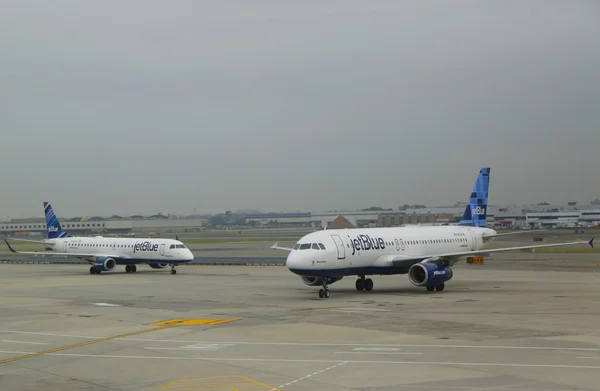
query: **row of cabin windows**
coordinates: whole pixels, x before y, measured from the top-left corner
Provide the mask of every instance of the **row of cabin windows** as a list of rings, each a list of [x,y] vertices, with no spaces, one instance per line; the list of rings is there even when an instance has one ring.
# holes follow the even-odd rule
[[[424,240],[412,240],[403,242],[408,245],[427,244],[453,243],[467,242],[467,238],[453,238],[451,239],[446,239]],[[325,246],[321,243],[306,243],[302,244],[297,244],[294,246],[294,250],[304,250],[309,249],[322,250],[326,250]],[[393,245],[393,242],[386,242],[386,245],[391,246]],[[173,246],[170,247],[173,248]]]
[[[106,244],[79,244],[75,243],[71,245],[77,247],[112,247],[112,245]],[[170,245],[170,249],[181,248],[186,248],[185,245],[181,244],[176,244],[178,245]],[[121,248],[131,248],[134,246],[132,245],[116,245],[116,247]]]
[[[411,240],[404,242],[409,245],[426,244],[431,244],[452,243],[456,243],[467,242],[469,241],[465,238],[454,238],[450,239],[446,239],[424,240]]]
[[[82,244],[74,243],[70,245],[72,246],[79,247],[112,247],[112,245],[106,244]],[[123,248],[131,248],[134,246],[132,245],[116,245],[116,247]]]
[[[294,246],[294,250],[302,250],[311,249],[311,248],[315,250],[324,250],[326,249],[323,243],[305,243],[303,244],[297,244]]]
[[[407,245],[429,244],[448,243],[456,243],[467,242],[467,238],[454,238],[453,239],[449,239],[427,240],[410,240],[403,242]],[[385,242],[386,246],[393,246],[395,242]],[[350,244],[347,244],[347,247],[350,248]]]

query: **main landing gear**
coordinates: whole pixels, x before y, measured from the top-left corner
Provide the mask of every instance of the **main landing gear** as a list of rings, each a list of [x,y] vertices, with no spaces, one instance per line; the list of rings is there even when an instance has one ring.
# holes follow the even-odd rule
[[[426,287],[427,291],[431,291],[430,292],[435,290],[440,291],[440,292],[444,290],[444,283],[437,285],[427,285]]]
[[[172,275],[176,274],[176,272],[175,265],[173,264],[169,266],[171,266],[171,269],[170,274],[172,274]]]
[[[101,271],[96,269],[97,268],[91,267],[90,268],[90,274],[101,274]]]
[[[360,277],[356,282],[355,286],[357,291],[363,291],[361,290],[371,291],[373,288],[373,283],[372,279],[365,279],[365,276],[360,276]]]
[[[137,269],[136,265],[126,265],[125,271],[128,273],[134,273],[138,270]]]

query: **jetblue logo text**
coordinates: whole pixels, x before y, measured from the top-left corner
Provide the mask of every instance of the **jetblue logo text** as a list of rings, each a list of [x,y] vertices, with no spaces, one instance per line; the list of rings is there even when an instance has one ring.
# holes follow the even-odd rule
[[[57,232],[58,230],[58,228],[53,226],[49,226],[51,227],[48,227],[48,231],[51,232]]]
[[[134,253],[140,251],[158,251],[159,244],[153,244],[148,241],[146,241],[141,243],[136,243],[134,247]]]
[[[359,236],[351,240],[353,252],[352,250],[352,256],[358,251],[364,250],[363,251],[375,249],[385,249],[385,241],[381,238],[372,238],[367,235],[359,235]]]
[[[478,206],[474,208],[473,207],[471,211],[472,215],[481,215],[485,214],[486,210],[480,206]]]

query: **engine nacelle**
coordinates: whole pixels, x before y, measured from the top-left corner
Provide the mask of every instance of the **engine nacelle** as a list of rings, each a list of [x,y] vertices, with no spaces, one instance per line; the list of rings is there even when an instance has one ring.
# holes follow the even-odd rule
[[[116,261],[111,258],[108,257],[104,258],[98,258],[94,263],[94,268],[99,271],[111,271],[115,269],[116,265]]]
[[[305,284],[311,286],[322,286],[325,279],[326,279],[327,285],[329,285],[342,279],[344,277],[316,277],[302,276],[301,278],[304,283]]]
[[[160,269],[164,268],[168,266],[168,264],[164,263],[152,263],[148,265],[154,269]]]
[[[449,267],[440,264],[432,263],[417,263],[410,267],[408,273],[410,282],[417,286],[438,285],[450,280],[453,276],[453,270]]]

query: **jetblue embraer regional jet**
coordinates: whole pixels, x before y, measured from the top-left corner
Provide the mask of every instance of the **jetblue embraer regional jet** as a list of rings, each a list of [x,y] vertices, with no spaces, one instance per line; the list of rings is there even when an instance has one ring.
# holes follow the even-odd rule
[[[114,271],[117,265],[125,265],[126,272],[137,272],[136,264],[147,264],[154,269],[161,269],[171,265],[171,274],[176,274],[175,265],[190,262],[195,258],[192,253],[181,241],[170,239],[144,239],[122,238],[106,238],[101,236],[89,237],[75,237],[62,230],[60,223],[50,204],[44,201],[47,233],[48,238],[40,242],[31,240],[15,239],[14,240],[43,243],[50,252],[16,252],[5,239],[5,242],[13,253],[41,255],[66,256],[83,259],[91,263],[90,274],[100,274],[104,271]]]
[[[588,244],[593,247],[593,237],[589,242],[585,241],[483,250],[485,246],[497,236],[512,235],[524,232],[517,232],[498,234],[495,230],[486,228],[486,214],[490,172],[490,167],[481,168],[461,221],[457,225],[443,226],[429,226],[328,230],[313,232],[302,237],[293,248],[279,247],[277,242],[271,248],[290,252],[287,258],[286,265],[290,271],[300,276],[305,284],[311,286],[320,286],[319,298],[327,298],[331,295],[327,286],[348,276],[358,276],[355,289],[369,291],[373,290],[373,281],[366,275],[385,275],[408,274],[409,282],[420,287],[426,287],[427,291],[443,291],[446,282],[453,277],[453,265],[462,259],[471,256],[485,256],[496,252],[515,251],[525,251],[537,248]]]

